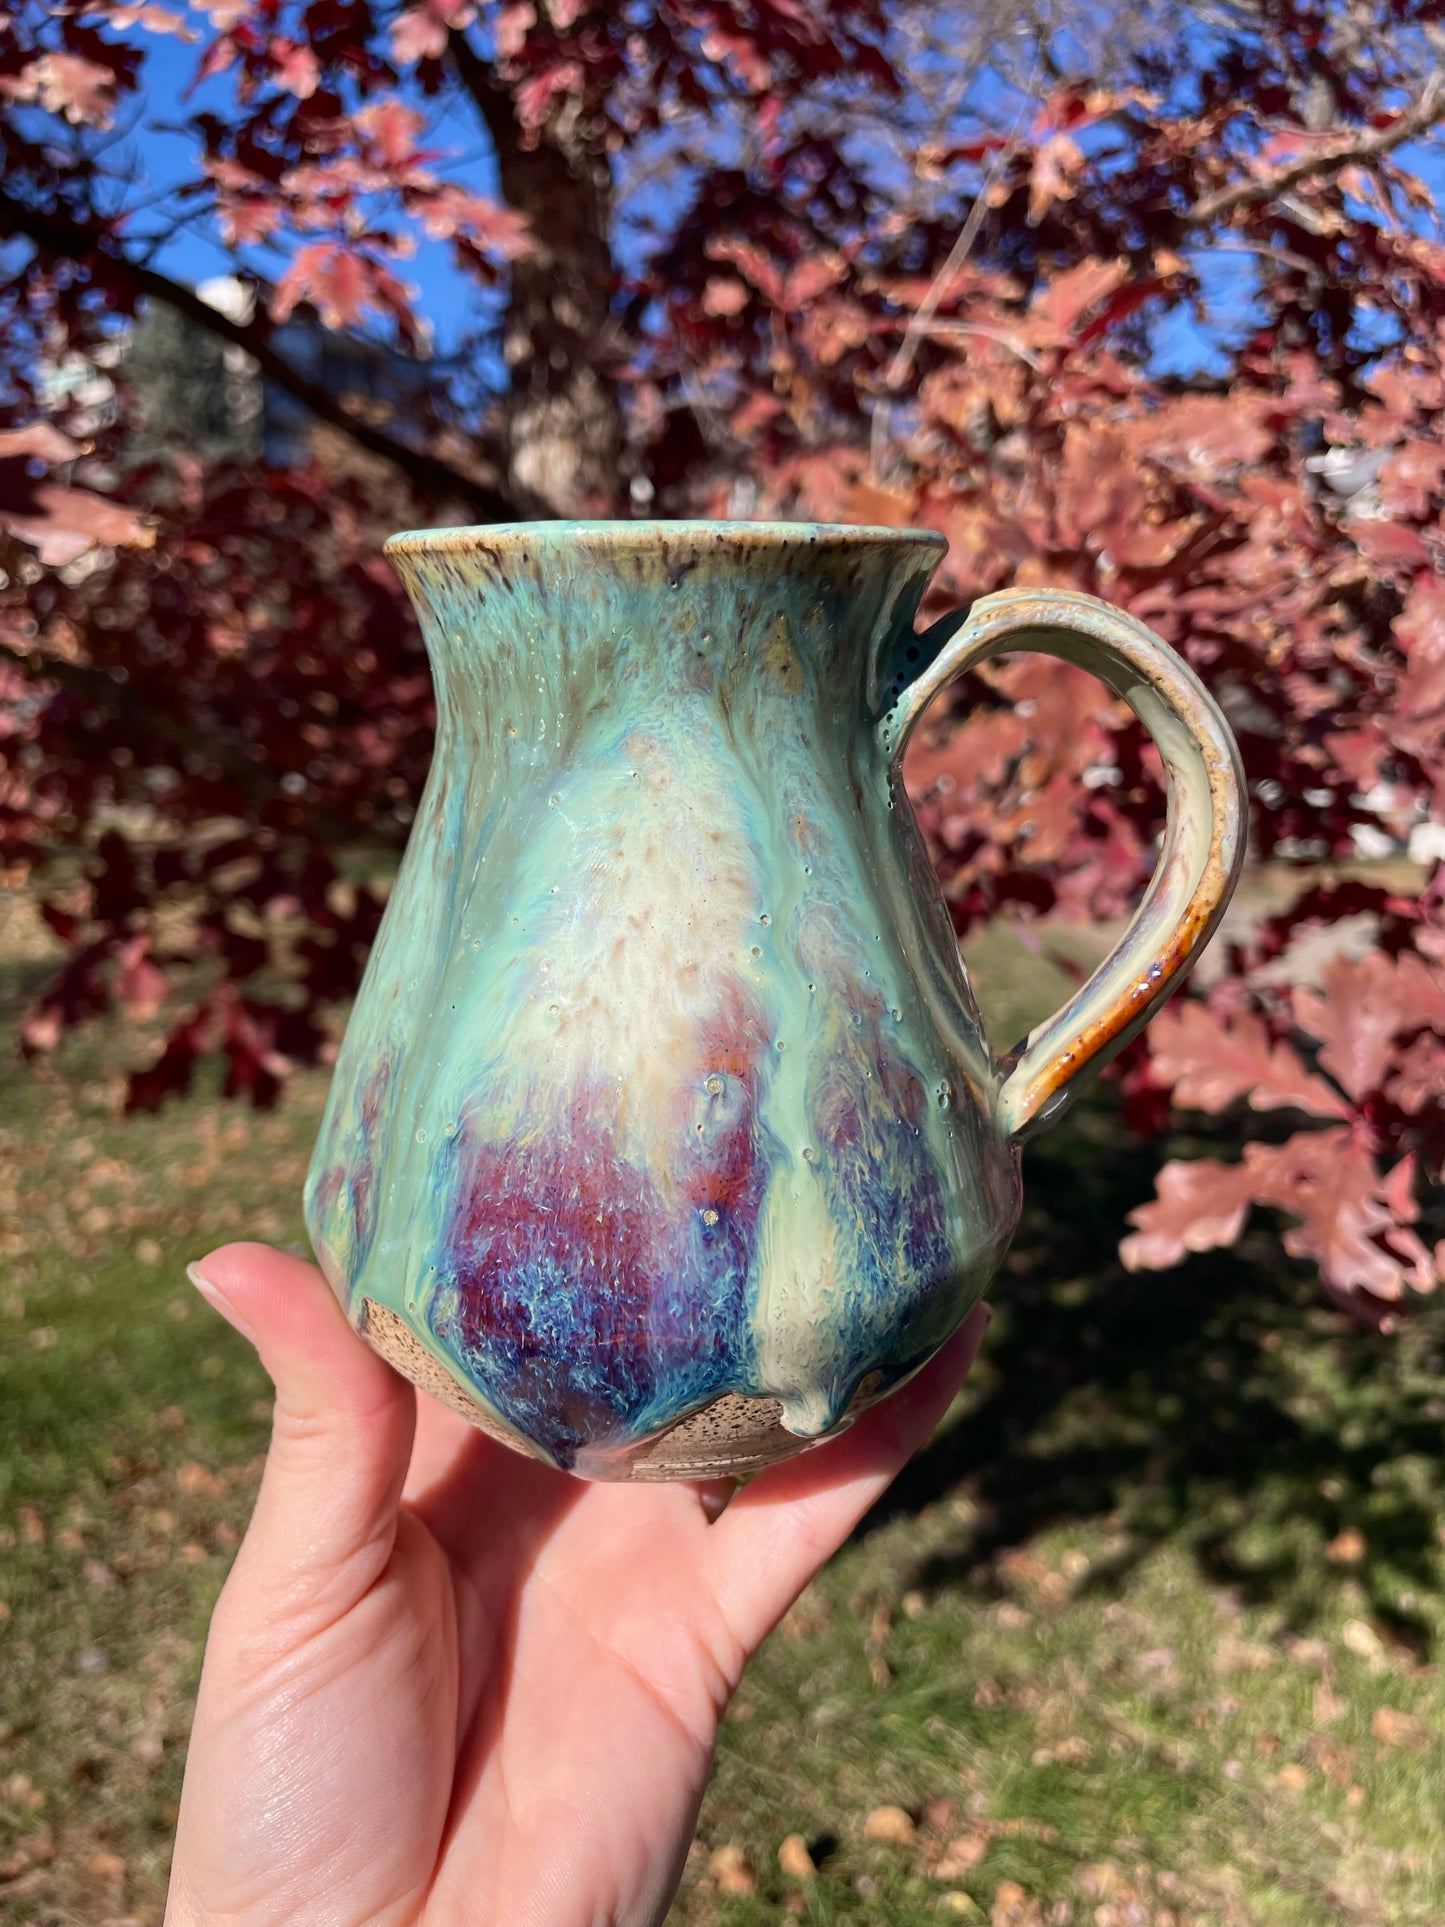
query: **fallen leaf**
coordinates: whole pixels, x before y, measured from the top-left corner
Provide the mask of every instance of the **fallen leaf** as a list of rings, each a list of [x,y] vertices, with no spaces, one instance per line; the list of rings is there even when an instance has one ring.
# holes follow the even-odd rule
[[[816,1876],[816,1868],[805,1839],[801,1834],[794,1833],[785,1837],[779,1847],[777,1857],[779,1867],[783,1873],[795,1879],[808,1880]]]
[[[992,1927],[1042,1927],[1043,1916],[1037,1904],[1023,1887],[1012,1881],[1004,1881],[995,1889],[989,1918]]]
[[[1364,1537],[1358,1529],[1350,1527],[1341,1531],[1326,1548],[1326,1557],[1333,1562],[1345,1564],[1358,1563],[1365,1555],[1367,1547]]]
[[[870,1811],[866,1817],[863,1831],[866,1840],[896,1844],[908,1844],[915,1838],[916,1828],[912,1817],[903,1809],[895,1805],[882,1805]]]
[[[1240,1672],[1265,1670],[1274,1663],[1276,1655],[1273,1649],[1262,1642],[1249,1640],[1227,1633],[1220,1640],[1212,1659],[1213,1671],[1222,1676]]]
[[[46,1864],[53,1859],[55,1850],[53,1834],[48,1827],[19,1838],[4,1860],[0,1860],[0,1879],[11,1880],[33,1867]]]
[[[1116,1863],[1105,1861],[1096,1863],[1087,1863],[1079,1870],[1079,1886],[1088,1898],[1103,1900],[1118,1890],[1122,1884],[1122,1873]]]
[[[1288,1792],[1301,1792],[1308,1786],[1310,1779],[1309,1770],[1300,1762],[1291,1762],[1281,1767],[1276,1777],[1277,1784]]]
[[[1345,1703],[1326,1681],[1321,1681],[1315,1687],[1313,1699],[1313,1717],[1316,1725],[1328,1725],[1340,1718],[1345,1710]]]
[[[720,1892],[727,1894],[744,1895],[755,1891],[756,1879],[742,1847],[733,1841],[717,1847],[709,1857],[709,1870]]]
[[[931,1870],[933,1877],[940,1880],[957,1880],[971,1873],[985,1858],[989,1849],[989,1836],[985,1830],[977,1829],[956,1837],[949,1841],[941,1858]]]
[[[1353,1747],[1336,1743],[1322,1735],[1314,1734],[1307,1740],[1306,1749],[1314,1766],[1330,1784],[1343,1786],[1351,1783],[1355,1752]]]
[[[198,1462],[188,1461],[179,1466],[175,1475],[176,1486],[181,1493],[189,1495],[215,1496],[222,1491],[222,1484],[215,1474]]]
[[[87,1863],[87,1871],[95,1877],[110,1886],[118,1887],[123,1885],[127,1869],[125,1859],[109,1850],[98,1850],[91,1855]]]
[[[1397,1748],[1419,1749],[1430,1745],[1432,1736],[1424,1722],[1414,1715],[1384,1705],[1376,1710],[1371,1722],[1371,1733],[1384,1745]]]
[[[1339,1637],[1348,1650],[1376,1665],[1383,1663],[1387,1656],[1386,1646],[1373,1626],[1366,1620],[1354,1619],[1346,1622]]]

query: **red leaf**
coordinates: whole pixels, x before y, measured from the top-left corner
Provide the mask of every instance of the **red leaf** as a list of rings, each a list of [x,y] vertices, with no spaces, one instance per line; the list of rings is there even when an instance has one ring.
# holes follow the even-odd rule
[[[743,283],[730,276],[710,276],[704,287],[701,302],[702,311],[712,318],[729,318],[741,312],[752,298]]]
[[[518,259],[531,252],[535,244],[529,218],[485,197],[467,192],[452,183],[444,183],[418,203],[417,212],[424,231],[432,240],[462,236],[488,254],[506,260]]]
[[[276,231],[283,221],[283,210],[274,202],[245,197],[220,201],[217,211],[218,224],[228,247],[242,248],[263,240]]]
[[[398,167],[416,153],[417,137],[425,125],[425,116],[393,97],[372,103],[355,113],[355,122],[380,151],[383,160],[388,167]]]
[[[530,0],[509,0],[498,9],[494,30],[495,43],[499,56],[505,60],[515,59],[525,46],[529,32],[536,23],[536,11]]]
[[[213,1047],[215,1022],[211,1006],[203,1004],[197,1011],[176,1023],[154,1065],[132,1074],[127,1090],[126,1109],[128,1113],[159,1110],[168,1095],[183,1095],[189,1090],[198,1059]]]
[[[1139,1228],[1120,1242],[1120,1257],[1129,1270],[1160,1269],[1176,1265],[1185,1255],[1234,1244],[1240,1233],[1255,1193],[1250,1173],[1241,1165],[1225,1165],[1211,1159],[1166,1162],[1158,1174],[1156,1199],[1131,1211],[1129,1221]]]
[[[1339,957],[1322,972],[1322,993],[1298,986],[1291,995],[1295,1017],[1301,1029],[1321,1042],[1320,1064],[1358,1104],[1381,1088],[1394,1061],[1393,1040],[1398,1034],[1430,1025],[1445,1029],[1445,989],[1421,958],[1407,955],[1395,960],[1374,951],[1358,961]]]
[[[1030,226],[1037,226],[1056,201],[1071,200],[1075,191],[1074,182],[1086,162],[1083,151],[1068,133],[1060,132],[1045,141],[1034,151],[1030,171],[1030,186],[1027,218]]]
[[[813,255],[798,263],[788,272],[781,294],[781,304],[790,311],[802,308],[843,280],[848,272],[848,264],[839,253]]]
[[[518,89],[515,97],[518,118],[525,129],[538,130],[546,121],[554,101],[580,94],[586,76],[580,61],[565,60],[555,62],[539,71]]]
[[[118,80],[115,70],[74,54],[49,53],[29,61],[17,75],[0,77],[0,91],[21,102],[37,102],[46,111],[64,116],[72,124],[103,128],[110,125],[115,109]]]
[[[83,453],[82,447],[47,422],[40,421],[18,428],[0,431],[0,462],[22,458],[50,464],[69,460]]]
[[[427,5],[418,5],[405,10],[396,17],[390,30],[390,46],[393,59],[400,65],[409,65],[425,59],[440,59],[447,46],[447,29],[445,24]]]
[[[1402,524],[1355,517],[1349,523],[1350,532],[1358,548],[1367,559],[1381,568],[1415,570],[1430,566],[1430,553],[1420,535],[1414,530]]]
[[[320,77],[320,67],[310,47],[279,39],[272,44],[272,59],[277,83],[285,90],[299,99],[308,99],[315,93]]]
[[[1284,1235],[1289,1254],[1314,1261],[1330,1293],[1356,1309],[1399,1300],[1407,1288],[1430,1289],[1435,1281],[1426,1248],[1400,1222],[1417,1214],[1409,1188],[1412,1170],[1401,1167],[1383,1179],[1366,1145],[1350,1129],[1338,1128],[1298,1134],[1279,1146],[1248,1144],[1241,1164],[1225,1166],[1209,1160],[1167,1163],[1159,1173],[1157,1198],[1129,1214],[1137,1230],[1122,1241],[1120,1255],[1130,1270],[1162,1268],[1179,1262],[1184,1254],[1229,1245],[1238,1237],[1252,1202],[1284,1210],[1300,1221]]]
[[[154,528],[134,511],[84,490],[40,484],[33,489],[32,513],[0,512],[0,527],[35,549],[46,566],[60,567],[99,545],[112,546],[150,547],[154,540]]]
[[[1315,1116],[1349,1119],[1350,1107],[1324,1080],[1308,1071],[1294,1050],[1286,1043],[1272,1044],[1260,1018],[1242,1011],[1225,1021],[1197,1000],[1169,1005],[1154,1018],[1149,1033],[1152,1072],[1159,1082],[1173,1087],[1174,1103],[1216,1115],[1243,1096],[1256,1111],[1294,1108]]]
[[[1224,470],[1258,462],[1271,445],[1272,437],[1263,420],[1278,405],[1270,398],[1243,395],[1226,397],[1194,395],[1167,402],[1139,424],[1135,432],[1139,451],[1193,474],[1215,476]]]
[[[1352,1132],[1338,1128],[1316,1133],[1301,1133],[1277,1147],[1252,1144],[1246,1148],[1245,1161],[1256,1182],[1256,1197],[1298,1216],[1300,1223],[1285,1234],[1285,1250],[1315,1262],[1328,1289],[1347,1303],[1360,1294],[1388,1302],[1401,1298],[1424,1252],[1409,1246],[1404,1257],[1382,1247],[1380,1239],[1401,1244],[1398,1221],[1405,1207],[1400,1194],[1401,1172],[1382,1178],[1366,1145]],[[1416,1215],[1411,1197],[1408,1215]]]
[[[764,251],[754,243],[735,236],[722,236],[709,241],[706,250],[709,259],[727,262],[736,267],[770,304],[782,305],[784,281],[782,273]]]
[[[1378,477],[1378,491],[1381,504],[1388,516],[1395,519],[1423,521],[1429,517],[1434,499],[1440,491],[1445,468],[1445,449],[1435,442],[1411,437],[1388,458]]]
[[[1395,1070],[1384,1086],[1384,1095],[1408,1116],[1418,1116],[1428,1107],[1438,1105],[1445,1090],[1445,1045],[1429,1032],[1424,1032],[1397,1056]]]
[[[149,939],[142,935],[123,944],[118,955],[119,967],[114,986],[116,996],[129,1015],[139,1021],[148,1021],[155,1016],[164,1000],[169,987],[168,979],[148,955]]]
[[[405,325],[410,323],[410,308],[402,285],[375,261],[349,247],[328,243],[315,243],[299,250],[292,264],[273,292],[272,311],[276,319],[284,320],[301,300],[312,301],[326,325],[340,330],[353,326],[368,307],[392,310]]]
[[[195,41],[198,37],[196,31],[186,23],[183,15],[162,6],[149,4],[142,0],[142,4],[125,4],[107,8],[107,18],[116,29],[125,29],[138,24],[155,33],[173,35],[183,41]]]
[[[1128,277],[1128,265],[1122,258],[1110,261],[1091,258],[1043,283],[1031,304],[1030,316],[1046,323],[1049,337],[1062,341],[1071,334],[1080,318],[1112,292]]]

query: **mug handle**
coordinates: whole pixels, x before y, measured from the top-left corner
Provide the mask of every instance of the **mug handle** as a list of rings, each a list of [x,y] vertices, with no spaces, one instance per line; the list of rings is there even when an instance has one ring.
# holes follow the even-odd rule
[[[1227,908],[1243,862],[1245,786],[1237,745],[1217,704],[1182,658],[1142,623],[1094,597],[1063,589],[998,591],[943,619],[915,640],[920,650],[938,649],[933,659],[881,717],[879,727],[891,779],[896,781],[907,740],[929,702],[951,679],[1000,654],[1026,650],[1051,655],[1087,670],[1111,687],[1142,721],[1162,755],[1167,781],[1167,820],[1158,864],[1144,896],[1120,942],[1070,1000],[1003,1059],[995,1109],[1008,1137],[1021,1140],[1057,1117],[1082,1084],[1128,1042],[1187,975]]]

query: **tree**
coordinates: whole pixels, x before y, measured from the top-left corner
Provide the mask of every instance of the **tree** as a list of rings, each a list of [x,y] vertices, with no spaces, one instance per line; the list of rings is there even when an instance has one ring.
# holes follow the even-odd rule
[[[1445,242],[1436,207],[1443,6],[1426,0],[1214,0],[1206,6],[923,8],[877,0],[656,0],[625,11],[574,0],[428,0],[392,13],[365,0],[208,0],[194,176],[148,200],[116,123],[148,108],[146,50],[185,23],[159,6],[104,3],[87,12],[23,7],[0,28],[8,388],[0,480],[10,585],[0,640],[0,825],[9,867],[33,869],[71,957],[25,1029],[32,1050],[116,999],[158,1010],[199,954],[212,975],[131,1095],[155,1103],[219,1045],[231,1088],[270,1102],[291,1064],[322,1049],[321,1009],[350,990],[380,907],[373,890],[342,885],[329,851],[401,841],[429,750],[429,685],[408,616],[375,549],[385,522],[615,511],[796,514],[937,526],[951,539],[939,605],[1011,583],[1070,583],[1113,599],[1156,626],[1202,670],[1232,714],[1249,766],[1255,855],[1302,869],[1401,841],[1445,801],[1445,591],[1438,517],[1445,488]],[[1445,1160],[1445,888],[1318,883],[1233,946],[1224,975],[1162,1017],[1116,1069],[1127,1114],[1155,1125],[1175,1106],[1250,1123],[1242,1159],[1169,1163],[1124,1248],[1142,1266],[1234,1239],[1254,1204],[1279,1212],[1332,1295],[1378,1318],[1445,1271],[1434,1186]],[[1028,661],[991,670],[925,731],[909,773],[960,933],[1001,910],[1036,919],[1117,916],[1140,892],[1162,808],[1152,755],[1117,703],[1076,673]],[[123,460],[134,425],[122,363],[112,423],[80,424],[45,369],[115,355],[116,327],[146,299],[249,356],[324,427],[326,462],[287,472]],[[474,338],[432,367],[414,408],[360,411],[289,360],[282,325],[299,303],[405,353],[423,337],[402,264],[416,235],[443,242],[490,306]],[[227,319],[166,270],[167,248],[186,225],[220,238],[259,297],[249,320]],[[1333,962],[1323,992],[1288,986],[1277,964],[1291,942],[1349,916],[1369,919],[1377,953]],[[488,145],[495,193],[440,138],[465,123]]]

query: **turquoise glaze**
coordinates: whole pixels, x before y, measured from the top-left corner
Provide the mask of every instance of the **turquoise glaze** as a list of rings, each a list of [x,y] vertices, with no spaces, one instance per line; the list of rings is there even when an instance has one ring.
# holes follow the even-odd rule
[[[407,535],[387,547],[421,615],[437,686],[437,752],[413,833],[341,1052],[307,1188],[307,1221],[324,1270],[354,1322],[405,1371],[513,1445],[591,1476],[695,1476],[748,1469],[826,1435],[925,1361],[979,1297],[1016,1223],[1020,1198],[1016,1121],[1000,1106],[1009,1078],[991,1059],[946,913],[896,772],[928,669],[958,647],[956,621],[920,639],[913,618],[944,544],[929,533],[784,525],[559,523]]]

